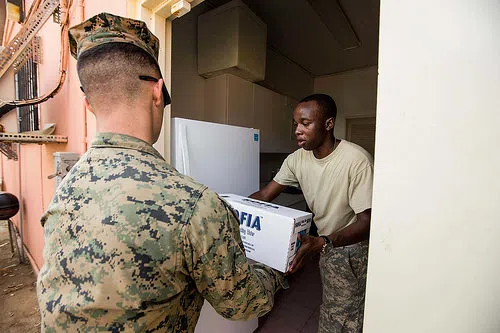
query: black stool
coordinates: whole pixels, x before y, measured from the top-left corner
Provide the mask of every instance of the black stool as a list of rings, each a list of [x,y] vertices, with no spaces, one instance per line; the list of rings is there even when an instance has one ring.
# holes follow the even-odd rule
[[[14,243],[17,250],[17,253],[20,260],[22,262],[20,251],[17,245],[15,230],[13,223],[10,219],[18,213],[19,209],[19,202],[16,196],[10,193],[4,192],[0,192],[0,220],[7,220],[8,224],[9,240],[11,249],[11,253],[14,253]]]

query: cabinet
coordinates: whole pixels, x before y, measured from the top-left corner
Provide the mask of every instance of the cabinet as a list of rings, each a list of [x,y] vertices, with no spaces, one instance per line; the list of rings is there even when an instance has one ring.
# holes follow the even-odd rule
[[[266,70],[266,56],[267,26],[261,19],[240,0],[227,3],[203,14],[198,17],[198,73],[207,79],[224,73],[233,74],[253,82],[264,80]]]
[[[258,85],[254,85],[254,127],[261,130],[261,152],[266,153],[286,153],[294,151],[297,147],[292,125],[293,121],[293,111],[297,102],[288,97]]]
[[[293,130],[293,111],[296,105],[297,101],[266,88],[229,74],[224,74],[206,80],[205,93],[205,121],[220,123],[245,127],[256,128],[260,130],[260,149],[262,153],[288,153],[298,149]]]
[[[226,74],[211,78],[206,80],[205,91],[205,121],[245,127],[255,127],[253,123],[254,119],[253,112],[254,110],[253,83],[232,75]]]
[[[273,92],[272,115],[272,139],[273,141],[272,146],[273,152],[288,152],[286,145],[288,141],[289,137],[289,125],[291,125],[291,121],[288,115],[286,102],[287,102],[286,96]]]
[[[253,119],[254,127],[260,130],[260,149],[262,153],[273,152],[274,137],[272,124],[273,112],[272,108],[273,102],[273,92],[259,85],[254,85],[254,121]]]
[[[255,127],[253,123],[254,98],[253,95],[253,83],[232,75],[227,75],[227,90],[228,94],[227,99],[227,124],[232,125],[246,127]]]

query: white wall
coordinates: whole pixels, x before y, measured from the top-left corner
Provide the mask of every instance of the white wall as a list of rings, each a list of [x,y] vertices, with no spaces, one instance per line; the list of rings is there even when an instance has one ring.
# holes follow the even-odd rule
[[[500,45],[498,36],[500,29],[500,2],[496,0],[445,0],[438,2],[431,0],[412,1],[382,0],[381,5],[379,71],[374,199],[368,273],[365,333],[431,333],[495,333],[500,332],[500,212],[498,205],[500,194],[500,154],[496,151],[500,138]]]
[[[328,94],[333,97],[337,105],[338,113],[335,126],[335,135],[341,138],[345,138],[346,134],[346,118],[353,117],[372,117],[376,115],[377,85],[377,66],[365,68],[317,78],[314,81],[314,92]]]

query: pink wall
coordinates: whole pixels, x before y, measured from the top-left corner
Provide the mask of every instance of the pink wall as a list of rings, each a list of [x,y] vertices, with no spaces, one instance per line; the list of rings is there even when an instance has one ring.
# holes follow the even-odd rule
[[[62,90],[52,99],[40,105],[40,127],[43,128],[45,124],[56,123],[55,135],[68,136],[68,144],[47,144],[43,145],[31,144],[21,145],[20,162],[9,160],[1,154],[1,165],[0,169],[3,182],[3,190],[15,194],[23,203],[22,217],[23,221],[23,239],[33,265],[37,272],[43,264],[42,252],[43,248],[43,229],[40,224],[40,217],[50,202],[54,193],[55,181],[47,178],[54,170],[53,152],[75,152],[81,155],[85,152],[95,133],[95,120],[92,114],[85,110],[82,100],[82,94],[79,88],[80,85],[76,71],[76,61],[71,57],[69,61],[68,74]],[[39,93],[44,94],[53,89],[57,84],[59,72],[60,44],[60,27],[49,19],[39,33],[42,41],[43,62],[39,66]],[[104,11],[126,16],[127,0],[106,1],[92,0],[85,0],[84,19]],[[0,119],[0,123],[5,126],[7,132],[17,132],[17,111],[14,110]],[[78,8],[79,1],[74,1],[75,5],[72,12],[71,25],[81,22],[80,12]],[[0,79],[0,87],[12,87],[12,76],[5,76]],[[20,213],[13,218],[14,223],[19,227]],[[9,96],[0,96],[4,99],[12,98],[10,89],[2,89],[2,95],[4,91],[9,91]],[[21,170],[21,180],[19,180],[19,166]],[[27,1],[27,8],[29,8],[31,1]],[[21,191],[18,190],[21,183]]]
[[[43,204],[43,184],[42,177],[45,170],[41,167],[43,158],[41,145],[25,145],[22,150],[20,159],[21,161],[21,181],[23,209],[23,241],[27,244],[28,250],[36,263],[42,263],[43,237],[39,237],[44,233],[39,221],[44,209]]]

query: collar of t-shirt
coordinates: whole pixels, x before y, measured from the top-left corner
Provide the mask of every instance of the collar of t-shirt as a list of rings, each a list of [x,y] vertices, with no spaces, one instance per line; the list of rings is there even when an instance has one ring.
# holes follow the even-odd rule
[[[341,141],[335,149],[328,155],[323,158],[319,159],[315,157],[313,152],[312,151],[311,149],[310,153],[311,155],[313,160],[317,163],[322,164],[327,162],[331,160],[340,153],[344,145],[344,140],[341,140]]]

